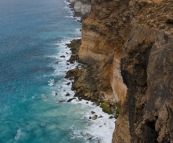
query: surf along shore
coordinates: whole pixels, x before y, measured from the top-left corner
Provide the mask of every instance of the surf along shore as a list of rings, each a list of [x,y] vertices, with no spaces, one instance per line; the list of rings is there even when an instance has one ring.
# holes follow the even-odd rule
[[[115,0],[111,1],[99,0],[92,0],[91,3],[93,2],[91,12],[87,18],[82,22],[82,41],[78,53],[79,61],[85,63],[82,69],[74,69],[67,74],[70,78],[70,74],[74,74],[75,80],[71,88],[76,91],[75,95],[85,99],[94,101],[96,104],[100,104],[104,111],[108,113],[113,113],[115,117],[119,116],[116,122],[116,129],[113,136],[113,143],[146,142],[169,142],[173,140],[172,127],[173,112],[172,111],[172,84],[171,80],[172,76],[171,72],[172,56],[173,23],[172,10],[173,5],[172,1],[162,0]],[[79,4],[77,6],[79,9]]]
[[[103,94],[103,93],[100,92],[100,88],[108,88],[107,85],[100,85],[99,89],[97,86],[100,81],[99,77],[97,76],[100,72],[99,65],[100,63],[89,64],[80,60],[79,55],[78,55],[81,44],[82,39],[74,39],[66,46],[70,48],[70,49],[72,53],[70,59],[67,61],[72,64],[76,62],[80,63],[81,66],[70,70],[66,73],[66,78],[73,80],[71,89],[75,92],[74,96],[79,98],[81,100],[83,99],[91,101],[95,103],[96,105],[101,107],[103,112],[110,114],[110,118],[117,118],[119,113],[119,106],[113,102],[108,101]],[[73,11],[74,15],[74,17],[77,17],[78,22],[81,22],[87,18],[91,9],[91,3],[89,3],[85,1],[66,1],[69,2],[68,7]],[[82,12],[82,7],[86,8],[85,12]],[[73,97],[72,100],[74,99]]]
[[[101,142],[107,143],[111,143],[112,141],[112,137],[115,126],[114,122],[116,121],[114,112],[110,109],[111,105],[106,103],[105,101],[100,98],[98,98],[94,96],[89,96],[92,94],[88,88],[87,86],[90,85],[90,87],[93,87],[92,91],[96,91],[95,95],[97,92],[93,84],[95,84],[95,81],[91,81],[91,85],[90,82],[88,85],[87,81],[88,82],[87,78],[90,79],[88,71],[88,68],[90,73],[90,70],[89,68],[91,65],[84,63],[80,60],[78,54],[81,43],[81,38],[77,38],[79,39],[75,39],[65,45],[71,50],[71,57],[67,60],[66,64],[76,65],[76,67],[72,69],[69,70],[66,74],[65,78],[68,78],[66,79],[71,81],[66,84],[72,85],[71,86],[71,88],[74,92],[74,97],[70,96],[70,92],[65,95],[68,99],[67,98],[66,102],[70,102],[73,104],[80,104],[80,103],[84,105],[84,107],[88,107],[86,114],[83,118],[91,123],[91,127],[86,131],[89,134],[94,137],[90,138],[91,142],[93,141],[91,140],[98,138],[98,143],[103,143]],[[67,1],[68,7],[73,11],[74,17],[78,22],[82,22],[85,18],[81,19],[83,15],[85,16],[89,14],[88,12],[83,14],[79,13],[76,15],[74,10],[73,9],[74,4],[71,3]],[[87,72],[87,76],[86,75]]]

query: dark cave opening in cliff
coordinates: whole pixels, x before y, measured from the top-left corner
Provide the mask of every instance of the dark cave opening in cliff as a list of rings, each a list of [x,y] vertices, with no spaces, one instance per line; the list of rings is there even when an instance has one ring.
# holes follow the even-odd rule
[[[144,135],[145,143],[158,143],[157,139],[158,135],[158,133],[155,129],[155,125],[156,121],[146,121],[144,128]]]

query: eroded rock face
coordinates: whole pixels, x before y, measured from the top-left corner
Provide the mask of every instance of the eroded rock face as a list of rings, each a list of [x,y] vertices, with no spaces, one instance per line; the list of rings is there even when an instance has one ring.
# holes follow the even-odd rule
[[[90,13],[91,9],[91,4],[83,4],[81,8],[81,13],[84,15],[88,13]]]
[[[76,1],[74,5],[74,8],[75,12],[81,12],[82,2],[80,1]]]
[[[148,59],[149,53],[154,42],[155,37],[157,32],[153,29],[149,29],[147,26],[135,25],[127,40],[127,41],[123,48],[123,53],[121,61],[121,70],[124,82],[127,86],[128,88],[126,101],[122,107],[121,110],[122,110],[120,114],[119,118],[116,123],[118,127],[115,132],[113,141],[123,143],[134,142],[132,137],[136,134],[136,131],[134,131],[138,128],[133,125],[138,122],[141,122],[141,118],[144,113],[143,109],[146,101],[147,79],[146,68],[147,70]],[[126,135],[128,130],[128,138],[127,139],[124,133],[126,133]],[[123,130],[127,130],[120,134],[118,133],[123,131]]]
[[[100,83],[102,83],[98,86],[103,88],[98,88],[104,96],[106,100],[116,103],[120,104],[120,105],[124,102],[126,95],[127,88],[122,79],[120,67],[121,49],[125,40],[128,35],[130,28],[130,23],[128,23],[129,19],[130,19],[129,15],[129,11],[126,10],[129,5],[129,0],[125,0],[123,1],[105,1],[97,2],[92,5],[92,10],[88,18],[83,21],[82,34],[82,44],[79,50],[79,60],[90,65],[96,64],[98,68],[97,72],[95,72],[95,77],[99,79]],[[121,5],[121,9],[117,9],[120,7]]]
[[[173,74],[172,75],[173,67],[173,48],[172,50],[173,44],[173,35],[169,35],[169,33],[166,33],[162,31],[158,31],[156,39],[154,44],[152,47],[149,58],[147,70],[147,81],[148,85],[147,96],[147,102],[146,104],[144,118],[145,122],[144,126],[147,126],[148,123],[153,123],[152,126],[154,126],[154,131],[157,136],[154,138],[156,138],[158,142],[172,142],[173,140],[173,103],[173,92],[172,88]],[[151,129],[151,125],[149,129],[150,131]]]
[[[91,10],[91,1],[89,0],[66,0],[70,2],[69,7],[73,9],[74,11],[74,16],[81,17],[81,21],[83,21],[87,17]]]
[[[83,15],[90,12],[91,10],[91,4],[89,3],[82,3],[82,1],[78,1],[74,2],[74,11],[78,13],[81,13]]]
[[[83,21],[82,34],[82,43],[80,47],[78,55],[80,61],[87,64],[77,75],[75,79],[76,82],[73,87],[76,91],[76,95],[89,100],[106,103],[106,105],[111,105],[109,110],[114,111],[114,104],[118,104],[121,108],[119,116],[116,122],[116,127],[113,136],[112,143],[172,143],[173,141],[173,2],[169,0],[120,0],[100,1],[98,0],[93,3],[91,12],[87,19]]]
[[[103,49],[99,48],[102,47],[106,44],[103,43],[104,39],[104,36],[101,37],[98,33],[91,31],[86,30],[85,32],[83,29],[82,34],[82,44],[79,51],[79,57],[80,61],[81,61],[85,63],[94,63],[98,61],[102,61],[109,53],[106,53],[110,51],[111,50],[104,50],[107,48],[101,48]],[[101,42],[102,40],[102,44]]]
[[[147,27],[142,26],[138,26],[137,30],[133,29],[133,34],[129,36],[130,40],[126,43],[124,47],[125,53],[122,59],[122,70],[124,81],[128,88],[127,97],[126,101],[122,107],[122,111],[116,123],[116,130],[115,130],[113,142],[119,143],[132,142],[142,142],[146,143],[161,142],[169,142],[173,141],[172,131],[173,127],[172,125],[173,117],[172,107],[173,99],[171,87],[173,78],[172,73],[172,60],[173,49],[170,47],[173,47],[173,36],[165,33],[163,31],[151,29]],[[123,130],[129,131],[130,138],[126,139],[127,132],[122,134]],[[126,122],[122,121],[122,119],[126,119]],[[139,43],[135,43],[136,40]]]
[[[173,105],[172,107],[173,99],[172,92],[171,88],[173,77],[171,73],[172,69],[172,60],[173,35],[172,31],[173,25],[166,23],[166,19],[171,16],[169,9],[173,6],[171,2],[167,1],[164,1],[160,3],[145,3],[139,3],[133,13],[134,14],[134,18],[131,22],[133,25],[131,32],[124,45],[122,49],[123,50],[121,60],[121,71],[123,78],[124,82],[128,88],[126,100],[121,109],[120,115],[116,123],[116,128],[114,134],[113,143],[139,143],[137,142],[150,143],[157,142],[162,143],[173,142],[172,128],[173,128],[172,121],[173,123]],[[161,16],[156,18],[156,14],[148,14],[152,11],[158,11],[157,15]],[[158,12],[159,10],[162,14]],[[138,8],[139,5],[140,11]],[[143,16],[146,15],[146,18]]]
[[[121,57],[120,53],[114,53],[114,57],[112,67],[111,81],[111,85],[115,99],[116,99],[115,101],[119,103],[121,105],[123,104],[126,97],[127,91],[127,86],[124,84],[123,79],[121,73],[121,68],[120,61],[121,63],[120,59],[121,59],[120,55]]]

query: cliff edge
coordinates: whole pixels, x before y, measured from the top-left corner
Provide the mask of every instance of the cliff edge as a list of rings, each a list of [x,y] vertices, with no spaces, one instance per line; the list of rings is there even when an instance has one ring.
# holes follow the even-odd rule
[[[173,79],[173,75],[172,73],[173,69],[172,64],[173,66],[172,56],[173,58],[173,1],[154,1],[139,1],[131,2],[133,9],[131,9],[132,14],[130,22],[132,27],[128,36],[122,48],[121,61],[121,71],[124,82],[128,88],[126,98],[124,103],[121,108],[121,111],[119,117],[116,122],[116,129],[114,135],[113,142],[120,143],[130,143],[128,142],[137,143],[152,143],[156,142],[163,143],[169,143],[173,142],[173,99],[172,83]]]
[[[76,75],[72,88],[76,91],[76,96],[81,96],[86,99],[92,100],[100,103],[104,110],[115,115],[119,114],[116,124],[112,142],[117,143],[173,143],[173,0],[97,0],[92,3],[92,7],[89,16],[83,21],[81,46],[80,47],[77,56],[80,61],[87,64]]]

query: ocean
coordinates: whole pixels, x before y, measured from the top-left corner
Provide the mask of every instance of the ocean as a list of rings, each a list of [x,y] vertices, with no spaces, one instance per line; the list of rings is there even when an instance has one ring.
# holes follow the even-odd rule
[[[80,65],[79,63],[67,64],[67,61],[70,57],[71,52],[66,45],[68,43],[73,39],[77,39],[81,37],[81,25],[73,15],[72,11],[67,7],[68,3],[62,0],[1,0],[0,3],[0,117],[0,143],[111,143],[112,135],[114,128],[115,119],[109,119],[109,115],[102,112],[101,108],[90,102],[84,100],[80,101],[76,99],[71,102],[65,102],[69,99],[73,97],[75,91],[71,91],[71,85],[72,81],[64,78],[67,71]],[[90,111],[94,111],[97,115],[103,117],[94,120],[88,118],[93,116]],[[70,96],[65,95],[70,94]]]

